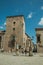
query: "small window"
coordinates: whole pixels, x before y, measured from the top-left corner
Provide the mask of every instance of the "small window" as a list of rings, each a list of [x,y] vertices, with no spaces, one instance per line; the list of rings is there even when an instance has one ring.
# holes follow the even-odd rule
[[[38,35],[37,38],[37,43],[40,42],[40,35]]]
[[[15,30],[15,28],[12,29]]]
[[[16,22],[13,22],[14,25]]]
[[[13,36],[13,40],[15,40],[15,36]]]

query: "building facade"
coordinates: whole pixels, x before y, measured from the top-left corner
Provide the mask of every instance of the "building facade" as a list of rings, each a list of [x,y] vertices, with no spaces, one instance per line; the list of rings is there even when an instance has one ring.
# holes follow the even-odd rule
[[[20,15],[21,16],[8,16],[6,19],[6,31],[2,39],[4,40],[0,41],[2,44],[3,49],[6,51],[10,51],[12,49],[13,52],[15,49],[16,48],[22,47],[25,42],[24,40],[25,34],[25,25],[24,16]]]
[[[0,31],[0,49],[3,48],[3,41],[5,33],[5,31]]]
[[[37,45],[37,52],[42,53],[43,51],[43,28],[37,28],[35,29],[36,33],[36,37],[37,43],[36,41]]]
[[[31,37],[26,33],[25,34],[25,40],[26,42],[25,47],[28,53],[30,50],[30,48],[32,53],[32,51],[33,45]]]
[[[29,46],[32,46],[32,41],[30,37],[25,33],[25,23],[24,16],[22,15],[18,15],[20,16],[7,16],[6,21],[6,31],[0,31],[0,49],[2,49],[7,52],[8,51],[9,52],[13,51],[13,52],[17,50],[21,51],[22,50],[27,49],[28,52],[29,50]]]

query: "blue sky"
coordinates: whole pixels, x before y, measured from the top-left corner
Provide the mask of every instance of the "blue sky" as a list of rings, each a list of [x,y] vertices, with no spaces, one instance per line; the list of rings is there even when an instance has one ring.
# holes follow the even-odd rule
[[[5,27],[6,21],[6,16],[10,16],[19,15],[24,15],[26,28],[26,32],[30,37],[34,36],[34,38],[33,42],[36,43],[36,42],[35,38],[36,40],[35,34],[36,36],[35,29],[35,28],[39,27],[43,27],[43,0],[0,0],[0,30],[5,30],[7,28]]]

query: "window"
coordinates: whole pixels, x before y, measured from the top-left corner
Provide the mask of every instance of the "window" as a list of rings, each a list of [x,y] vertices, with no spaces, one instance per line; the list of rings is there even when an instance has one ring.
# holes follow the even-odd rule
[[[0,35],[0,49],[1,47],[1,39],[2,39]]]
[[[38,35],[37,38],[37,43],[40,42],[40,35]]]
[[[13,22],[14,25],[16,22]]]
[[[15,36],[13,36],[13,40],[15,41]]]
[[[13,35],[11,35],[10,46],[12,48],[14,48],[15,44],[15,36]]]
[[[15,30],[15,28],[12,29]]]

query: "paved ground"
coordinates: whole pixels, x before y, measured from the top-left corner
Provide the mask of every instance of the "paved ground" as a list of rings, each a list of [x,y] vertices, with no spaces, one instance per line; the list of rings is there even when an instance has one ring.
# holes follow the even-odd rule
[[[0,65],[43,65],[43,54],[35,54],[35,55],[31,57],[27,56],[14,56],[14,54],[4,54],[0,53]]]

